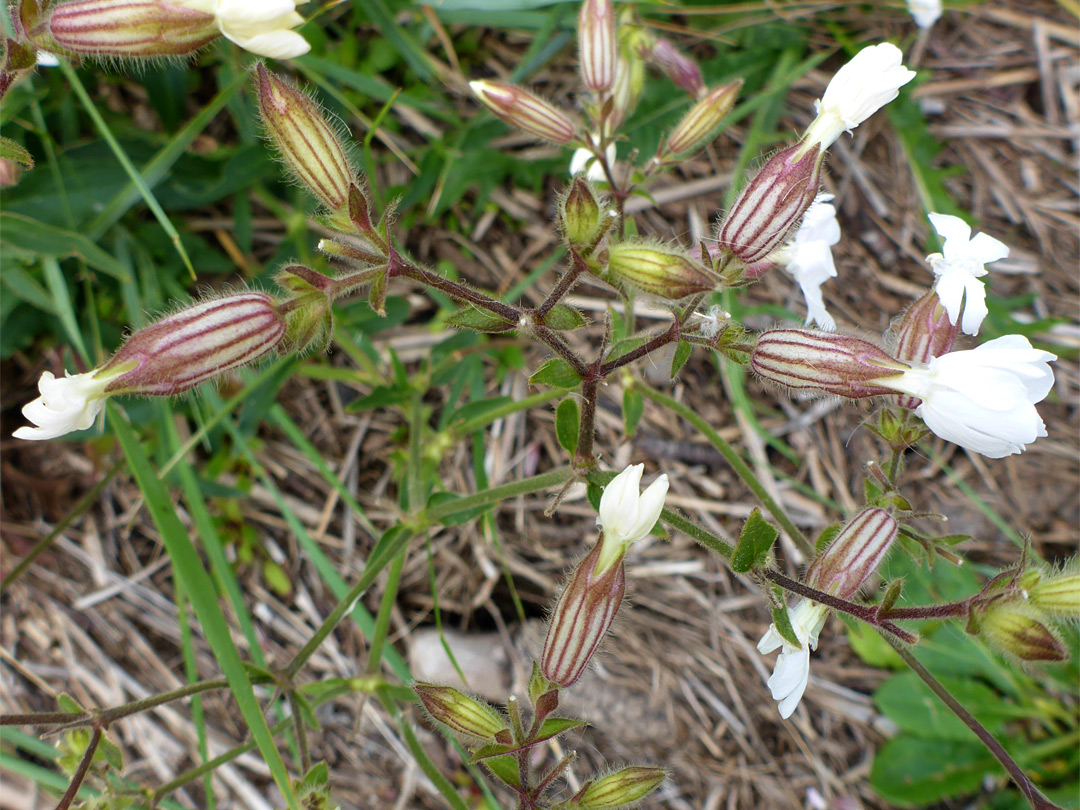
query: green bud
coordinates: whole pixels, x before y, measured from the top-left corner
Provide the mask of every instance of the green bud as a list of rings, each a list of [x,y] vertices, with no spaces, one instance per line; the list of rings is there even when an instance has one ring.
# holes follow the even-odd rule
[[[989,604],[969,622],[969,632],[974,630],[989,643],[1000,650],[1023,661],[1064,661],[1068,659],[1068,651],[1054,630],[1042,621],[1043,615],[1022,602],[999,600]]]
[[[621,286],[626,286],[654,296],[671,300],[679,300],[693,295],[711,292],[718,286],[719,279],[713,272],[691,259],[680,249],[649,243],[624,242],[610,247],[606,279]]]
[[[573,798],[572,804],[585,810],[614,810],[636,803],[654,791],[667,778],[664,769],[648,767],[628,767],[605,776],[589,784]]]
[[[1031,606],[1062,619],[1080,619],[1080,569],[1073,565],[1072,570],[1051,574],[1042,574],[1034,584],[1026,585],[1022,574],[1020,585],[1026,590]]]
[[[602,221],[607,215],[607,211],[600,201],[591,185],[584,177],[579,175],[573,178],[568,192],[560,201],[559,211],[561,228],[566,239],[572,245],[590,248],[595,245],[606,230]]]
[[[495,744],[497,735],[509,727],[493,707],[485,702],[468,696],[453,687],[421,683],[415,683],[413,689],[433,718],[449,727],[453,731],[481,739]]]
[[[712,90],[693,106],[671,133],[661,153],[665,156],[675,156],[693,151],[704,146],[733,107],[736,98],[743,83],[741,79]]]

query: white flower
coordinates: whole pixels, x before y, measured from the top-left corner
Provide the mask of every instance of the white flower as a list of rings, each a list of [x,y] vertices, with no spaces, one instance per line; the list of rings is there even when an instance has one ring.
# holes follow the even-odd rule
[[[99,372],[95,371],[57,379],[50,371],[42,374],[38,384],[40,396],[22,408],[22,412],[36,427],[21,427],[13,433],[13,437],[29,440],[48,440],[74,431],[88,429],[103,408],[106,395],[104,389],[113,380],[113,375],[94,377]]]
[[[596,157],[593,149],[587,148],[579,148],[573,152],[570,164],[569,171],[571,175],[575,175],[585,170],[587,179],[593,181],[607,181],[607,176],[601,163]],[[615,142],[610,142],[605,151],[606,158],[609,167],[613,166],[617,158]],[[594,145],[600,139],[596,136],[588,136]]]
[[[1047,436],[1045,426],[1034,405],[1045,398],[1053,385],[1054,377],[1048,363],[1057,358],[1053,354],[1033,348],[1026,336],[1010,335],[987,342],[974,350],[949,353],[933,359],[924,368],[913,368],[896,377],[874,382],[923,400],[915,410],[934,434],[968,449],[994,459],[1021,452],[1038,437]]]
[[[605,570],[624,554],[629,545],[647,536],[660,517],[669,485],[667,475],[660,475],[642,494],[639,490],[644,464],[630,465],[606,485],[601,498],[597,522],[603,530],[603,546],[596,565],[597,572]]]
[[[769,258],[784,267],[800,285],[806,301],[808,313],[806,324],[816,323],[822,330],[835,331],[835,322],[825,308],[820,287],[826,280],[837,276],[831,247],[839,242],[841,234],[834,206],[828,203],[834,196],[826,194],[819,196],[807,211],[793,240]]]
[[[57,56],[49,52],[42,50],[35,51],[35,60],[37,65],[41,67],[48,67],[50,68],[59,66],[60,62]]]
[[[817,648],[819,634],[827,617],[828,607],[809,600],[801,600],[788,611],[789,620],[801,647],[796,647],[781,636],[773,623],[758,644],[759,653],[767,654],[778,648],[783,648],[778,658],[772,676],[766,681],[773,697],[779,704],[779,711],[782,718],[787,719],[795,711],[808,683],[810,650]]]
[[[971,237],[971,227],[959,217],[930,212],[929,218],[940,236],[945,240],[943,252],[928,256],[927,261],[938,278],[935,284],[935,290],[948,314],[952,324],[956,324],[963,304],[962,332],[975,336],[987,313],[985,288],[978,278],[987,274],[985,264],[1008,257],[1009,247],[983,232]]]
[[[941,0],[907,0],[908,8],[914,19],[917,26],[923,29],[930,28],[936,20],[940,18],[943,10]]]
[[[864,48],[837,72],[829,84],[821,100],[816,103],[817,117],[808,128],[804,140],[806,144],[819,144],[824,151],[845,131],[849,132],[898,95],[898,88],[909,82],[917,73],[902,66],[902,52],[890,42]]]
[[[252,53],[274,59],[291,59],[302,55],[310,51],[310,46],[302,36],[291,29],[302,24],[304,20],[295,10],[300,3],[290,0],[178,0],[178,5],[214,14],[220,31],[226,38]]]

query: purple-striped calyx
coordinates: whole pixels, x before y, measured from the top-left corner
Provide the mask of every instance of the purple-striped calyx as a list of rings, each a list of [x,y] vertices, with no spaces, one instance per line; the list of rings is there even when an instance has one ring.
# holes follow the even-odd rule
[[[568,145],[577,136],[577,127],[569,115],[545,100],[515,85],[498,81],[477,80],[469,83],[470,88],[479,100],[498,117],[510,125],[536,136],[561,145]]]
[[[198,50],[219,35],[214,14],[208,11],[159,0],[74,0],[53,5],[49,11],[47,23],[43,28],[28,32],[35,43],[48,50],[60,50],[83,55],[126,57],[154,57],[184,55]]]
[[[13,435],[22,439],[45,440],[90,427],[109,396],[123,394],[168,396],[184,392],[204,381],[259,358],[279,347],[286,335],[286,320],[277,301],[266,293],[246,292],[203,302],[175,313],[132,334],[114,356],[103,367],[81,374],[57,378],[50,372],[44,372],[39,382],[40,396],[23,408],[23,413],[36,427],[20,427]]]
[[[582,79],[586,88],[596,93],[604,94],[612,89],[615,83],[616,61],[618,54],[614,8],[612,0],[584,0],[579,13],[578,33],[580,64]]]
[[[931,291],[909,307],[902,317],[897,328],[897,340],[895,353],[898,360],[906,363],[927,364],[935,358],[949,353],[952,349],[959,332],[959,325],[951,323],[949,317],[936,292]],[[901,394],[897,399],[900,407],[912,410],[919,406],[921,399]]]

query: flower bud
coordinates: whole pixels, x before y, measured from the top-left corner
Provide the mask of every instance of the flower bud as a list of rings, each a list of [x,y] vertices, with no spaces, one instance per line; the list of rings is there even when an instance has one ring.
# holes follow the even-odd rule
[[[1013,601],[996,601],[991,603],[969,623],[969,631],[973,629],[989,643],[1002,651],[1024,661],[1063,661],[1068,659],[1068,650],[1054,631],[1041,620],[1042,616],[1023,602]]]
[[[278,150],[284,163],[315,197],[335,212],[347,210],[350,190],[355,173],[346,155],[341,138],[313,100],[279,76],[271,73],[261,63],[257,66],[255,80],[260,114],[268,136]]]
[[[576,136],[576,127],[570,117],[550,103],[517,86],[497,81],[471,81],[470,87],[479,100],[485,104],[495,115],[507,123],[529,133],[562,145],[569,144]]]
[[[614,132],[635,110],[643,92],[645,79],[645,63],[635,55],[627,56],[620,54],[616,59],[615,82],[611,96],[611,105],[604,122],[608,133]]]
[[[572,245],[591,248],[606,229],[602,227],[602,218],[608,215],[590,184],[582,176],[576,176],[572,181],[569,191],[560,201],[559,208],[561,229],[568,242]]]
[[[648,56],[648,60],[655,65],[677,86],[692,96],[697,97],[701,96],[705,89],[701,69],[695,61],[683,53],[669,40],[657,37]]]
[[[625,573],[622,558],[598,574],[596,570],[603,543],[596,544],[572,573],[551,617],[541,659],[541,672],[547,680],[561,687],[569,687],[578,680],[607,632],[621,603],[625,588]]]
[[[719,279],[712,271],[695,262],[678,249],[649,243],[624,242],[610,247],[606,278],[610,282],[634,288],[651,295],[671,300],[678,300],[692,295],[710,292],[718,286]]]
[[[735,99],[743,83],[741,79],[712,90],[693,106],[670,134],[662,153],[669,156],[680,155],[704,146],[713,133],[733,107]]]
[[[572,800],[572,806],[579,807],[583,810],[613,810],[638,802],[659,787],[667,775],[663,769],[650,767],[628,767],[600,778],[584,787]]]
[[[285,335],[285,320],[276,301],[266,293],[246,292],[207,301],[182,310],[133,333],[102,370],[103,374],[123,369],[105,388],[106,394],[174,395],[185,391],[208,379],[256,359],[278,347]]]
[[[485,702],[468,696],[453,687],[422,683],[414,683],[413,689],[431,716],[454,731],[494,743],[498,734],[508,728],[507,724],[494,708]]]
[[[1044,574],[1035,582],[1025,589],[1030,603],[1033,607],[1061,619],[1080,619],[1080,571],[1074,565],[1071,570],[1052,574]]]
[[[822,152],[816,146],[799,156],[799,146],[792,146],[778,153],[768,160],[755,177],[749,181],[719,226],[718,239],[720,249],[734,256],[745,266],[761,262],[776,248],[782,244],[816,198],[819,189]]]
[[[151,57],[189,54],[197,50],[218,36],[214,14],[158,0],[74,0],[53,5],[48,18],[47,31],[56,45],[70,52],[102,56]]]
[[[612,89],[615,83],[615,78],[617,51],[615,15],[612,0],[584,0],[580,9],[578,27],[580,66],[583,82],[586,88],[597,93],[605,93]]]
[[[935,292],[930,292],[914,303],[902,316],[897,332],[896,358],[907,363],[927,364],[934,358],[950,353],[959,332],[959,325],[950,323],[949,316]],[[907,409],[915,409],[922,402],[918,398],[905,395],[897,396],[897,405]]]
[[[854,338],[827,333],[793,329],[778,329],[761,334],[751,356],[750,366],[761,377],[793,389],[810,389],[849,398],[861,398],[894,393],[891,389],[873,383],[877,380],[898,376],[910,368],[906,364],[898,362],[873,344]]]
[[[826,549],[811,565],[807,572],[806,581],[811,586],[844,599],[850,599],[876,570],[888,552],[898,533],[898,523],[889,513],[879,508],[871,507],[862,510],[839,532]]]

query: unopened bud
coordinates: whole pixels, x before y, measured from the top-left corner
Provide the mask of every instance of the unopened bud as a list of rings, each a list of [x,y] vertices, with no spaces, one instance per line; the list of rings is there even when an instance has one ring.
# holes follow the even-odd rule
[[[561,228],[566,239],[571,245],[587,247],[592,247],[606,229],[602,227],[602,218],[607,215],[590,183],[583,177],[579,175],[572,180],[571,186],[565,197],[561,199],[559,207]]]
[[[1080,619],[1080,571],[1073,565],[1072,570],[1051,574],[1044,574],[1033,584],[1027,587],[1026,591],[1031,605],[1056,617],[1063,619]]]
[[[863,510],[850,520],[829,545],[827,549],[811,565],[807,572],[806,582],[813,587],[844,599],[850,599],[876,570],[888,552],[898,533],[898,522],[884,509],[872,507]]]
[[[185,309],[134,332],[103,368],[101,374],[123,370],[105,388],[106,394],[173,395],[183,392],[206,380],[254,360],[279,347],[285,335],[286,324],[277,302],[266,293],[246,292],[207,301]]]
[[[74,0],[53,5],[48,17],[47,32],[57,46],[73,53],[105,56],[136,57],[155,57],[190,54],[203,46],[219,35],[214,14],[158,0]]]
[[[854,338],[828,333],[794,329],[780,329],[761,333],[751,356],[750,365],[755,372],[765,379],[793,389],[808,389],[849,398],[861,398],[894,393],[891,389],[873,383],[877,380],[895,377],[908,370],[909,366],[897,361],[873,344]]]
[[[572,573],[551,617],[541,659],[541,672],[547,680],[561,687],[569,687],[578,680],[605,636],[621,603],[625,588],[625,573],[622,559],[597,574],[596,569],[603,544],[598,542]]]
[[[712,271],[695,262],[678,249],[660,245],[625,242],[610,247],[606,278],[614,283],[630,287],[651,295],[671,300],[678,300],[689,296],[713,291],[719,285],[719,279]]]
[[[496,742],[496,735],[508,728],[507,724],[494,708],[485,702],[468,696],[453,687],[421,683],[416,683],[412,687],[427,710],[434,719],[444,724],[454,731],[491,742]]]
[[[671,156],[679,155],[703,147],[732,108],[739,91],[743,83],[741,79],[712,90],[692,107],[671,133],[664,148],[664,154]]]
[[[718,233],[719,248],[735,257],[746,267],[761,262],[775,249],[783,243],[817,196],[820,184],[821,150],[815,146],[800,157],[799,146],[793,146],[778,153],[768,160],[756,176],[749,181],[719,226]]]
[[[606,131],[610,133],[615,131],[635,110],[643,92],[645,79],[645,63],[635,54],[627,56],[620,53],[616,61],[615,82],[611,96],[611,105],[605,120]]]
[[[677,86],[692,96],[697,97],[701,96],[705,89],[701,69],[695,61],[683,53],[669,40],[657,37],[648,56],[649,61],[655,65]]]
[[[666,777],[666,773],[663,769],[650,767],[628,767],[600,778],[585,787],[572,799],[571,806],[579,807],[583,810],[615,810],[638,802],[659,787]]]
[[[584,0],[579,13],[578,32],[581,76],[586,88],[597,93],[605,93],[613,88],[615,81],[617,50],[615,15],[612,0]]]
[[[1021,601],[996,601],[989,604],[969,625],[969,630],[976,629],[978,634],[998,649],[1024,661],[1063,661],[1068,659],[1068,650],[1055,632],[1041,620],[1042,616]]]
[[[279,76],[269,72],[261,62],[257,67],[255,79],[259,110],[267,134],[278,150],[286,166],[307,188],[311,193],[331,210],[337,212],[346,211],[355,173],[346,155],[342,140],[323,112],[310,97]]]
[[[575,138],[576,128],[570,116],[543,99],[517,86],[497,81],[471,81],[470,87],[479,100],[485,104],[495,115],[507,123],[529,133],[562,145],[568,144]]]
[[[897,330],[896,358],[904,362],[926,364],[935,358],[950,353],[960,329],[960,323],[953,325],[936,292],[931,291],[913,304],[903,315]],[[922,402],[919,398],[901,394],[897,399],[897,404],[906,409],[914,409]]]

